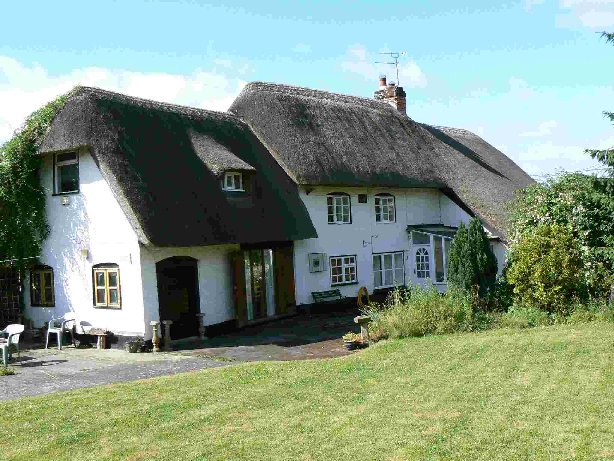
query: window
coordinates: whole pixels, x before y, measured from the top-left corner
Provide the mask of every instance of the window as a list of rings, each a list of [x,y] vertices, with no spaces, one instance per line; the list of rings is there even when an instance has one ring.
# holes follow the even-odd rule
[[[395,200],[394,196],[387,194],[380,194],[375,196],[375,208],[376,222],[387,223],[391,223],[395,222]]]
[[[356,264],[356,256],[353,255],[349,256],[336,256],[330,258],[331,278],[331,285],[335,285],[355,283],[357,282]]]
[[[331,194],[327,196],[328,220],[328,224],[346,224],[351,223],[350,196],[346,194],[336,193],[338,194]]]
[[[404,256],[403,252],[397,252],[395,253],[373,254],[373,261],[374,283],[374,288],[385,288],[404,285]]]
[[[55,305],[54,292],[54,283],[53,268],[46,266],[41,266],[32,269],[30,273],[30,303],[32,306],[45,307],[52,307]]]
[[[54,159],[55,167],[54,172],[55,182],[54,189],[56,194],[74,193],[79,191],[79,167],[78,152],[56,153]]]
[[[228,172],[225,173],[223,182],[222,186],[223,190],[230,191],[244,191],[243,185],[242,174],[237,172]]]
[[[95,307],[110,307],[117,308],[121,307],[120,281],[119,272],[119,268],[117,264],[100,264],[93,267],[94,301]]]
[[[444,236],[425,232],[414,231],[412,234],[412,244],[421,246],[416,249],[416,266],[415,266],[417,278],[431,278],[430,269],[434,268],[433,277],[433,283],[447,283],[447,263],[451,241],[451,237]]]
[[[419,248],[416,252],[416,274],[417,278],[421,279],[425,279],[430,277],[430,268],[429,253],[426,248]]]

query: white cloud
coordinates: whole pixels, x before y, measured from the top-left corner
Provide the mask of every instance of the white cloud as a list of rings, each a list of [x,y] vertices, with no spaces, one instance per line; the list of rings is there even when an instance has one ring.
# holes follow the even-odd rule
[[[226,110],[247,82],[232,75],[241,75],[250,70],[243,65],[235,70],[231,60],[219,60],[211,71],[199,69],[188,75],[172,74],[161,72],[139,72],[117,69],[109,69],[94,67],[75,69],[65,74],[51,75],[42,66],[35,64],[29,66],[9,57],[0,56],[0,143],[9,138],[15,130],[19,128],[27,116],[42,105],[78,85],[93,86],[148,99],[222,111]]]
[[[520,136],[525,137],[542,137],[547,136],[552,134],[554,128],[558,127],[558,122],[555,120],[548,120],[539,124],[535,130],[521,133]]]
[[[302,43],[297,43],[292,49],[293,52],[297,53],[306,54],[311,53],[311,46],[307,44],[300,42]]]
[[[531,11],[534,6],[544,3],[545,0],[525,0],[523,1],[524,7],[527,11]]]
[[[584,152],[587,146],[563,145],[558,145],[550,141],[540,143],[535,143],[530,145],[522,152],[518,155],[518,159],[523,161],[536,160],[567,160],[576,161],[585,160],[590,157]],[[599,149],[608,149],[614,147],[614,136],[603,139],[595,146],[588,147]]]
[[[363,45],[357,44],[348,48],[345,59],[341,62],[341,68],[346,72],[357,74],[367,80],[374,82],[375,85],[380,74],[386,74],[395,77],[388,80],[392,81],[396,80],[396,71],[393,66],[382,64],[377,64],[376,61],[383,61],[387,60],[380,55],[372,56]],[[401,57],[399,61],[399,78],[401,86],[413,88],[427,86],[427,80],[425,75],[416,62],[408,58]]]
[[[567,28],[571,28],[579,26],[587,27],[593,29],[599,29],[608,28],[614,26],[614,0],[560,0],[559,7],[566,12],[557,15],[556,20],[557,27]]]

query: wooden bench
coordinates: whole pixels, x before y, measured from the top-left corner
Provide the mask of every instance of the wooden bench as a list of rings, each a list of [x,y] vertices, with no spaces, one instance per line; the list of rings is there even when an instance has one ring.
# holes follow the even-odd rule
[[[318,304],[335,303],[333,302],[343,301],[345,298],[341,293],[339,289],[334,289],[332,290],[313,292],[311,293],[315,303]]]

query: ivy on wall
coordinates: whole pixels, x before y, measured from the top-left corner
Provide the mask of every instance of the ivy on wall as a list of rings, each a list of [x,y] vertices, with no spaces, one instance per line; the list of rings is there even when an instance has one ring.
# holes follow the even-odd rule
[[[20,129],[5,143],[0,148],[0,258],[1,264],[9,264],[22,268],[40,255],[42,245],[49,232],[45,211],[45,194],[40,181],[39,170],[41,159],[37,152],[55,116],[63,107],[72,92],[57,98],[31,114]]]

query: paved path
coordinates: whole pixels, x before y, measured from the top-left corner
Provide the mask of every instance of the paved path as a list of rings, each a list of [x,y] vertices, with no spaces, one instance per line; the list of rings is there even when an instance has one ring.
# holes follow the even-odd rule
[[[17,360],[10,365],[16,374],[12,376],[0,376],[0,400],[8,400],[24,397],[126,381],[139,380],[153,377],[228,365],[232,362],[222,362],[206,357],[184,356],[173,354],[129,354],[123,351],[115,350],[98,351],[94,349],[81,349],[65,348],[60,352],[39,350],[23,351],[21,360]]]
[[[230,365],[234,363],[270,360],[301,360],[334,357],[348,354],[340,338],[348,330],[357,328],[352,319],[352,312],[300,316],[264,325],[251,327],[231,334],[220,336],[204,341],[187,340],[174,343],[175,352],[155,354],[151,353],[131,354],[122,350],[107,350],[64,348],[60,352],[56,349],[41,349],[23,350],[20,359],[10,364],[16,374],[12,376],[0,376],[0,401],[119,382],[144,379],[159,376]]]

